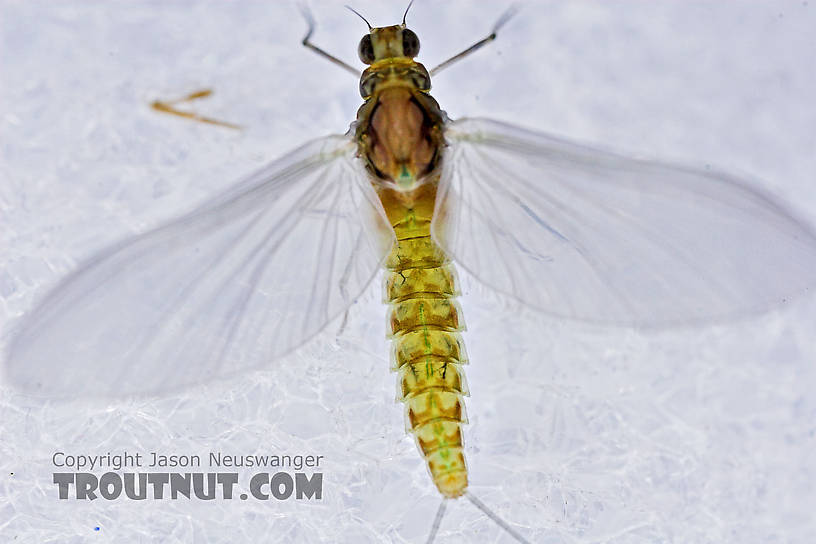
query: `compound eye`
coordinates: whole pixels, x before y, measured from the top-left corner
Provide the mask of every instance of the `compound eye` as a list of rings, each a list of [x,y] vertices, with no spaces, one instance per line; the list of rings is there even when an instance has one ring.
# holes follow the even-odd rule
[[[415,33],[409,29],[404,29],[402,33],[403,43],[403,52],[404,56],[411,58],[415,57],[419,53],[420,45],[419,39]]]
[[[374,51],[371,39],[371,36],[367,34],[361,40],[358,47],[358,54],[361,61],[366,64],[372,64],[375,60]]]

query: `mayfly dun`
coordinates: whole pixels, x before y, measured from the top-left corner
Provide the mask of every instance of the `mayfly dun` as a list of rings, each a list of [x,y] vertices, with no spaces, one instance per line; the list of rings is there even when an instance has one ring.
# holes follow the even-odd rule
[[[464,269],[491,289],[550,315],[602,323],[648,327],[699,322],[761,310],[816,283],[816,235],[771,198],[732,176],[633,159],[486,119],[449,119],[431,95],[431,77],[494,40],[512,12],[505,14],[485,38],[429,71],[416,61],[421,41],[405,24],[371,28],[359,43],[359,59],[368,66],[362,73],[311,43],[313,22],[302,44],[360,78],[361,106],[349,132],[309,142],[242,181],[207,204],[170,223],[107,249],[66,278],[21,322],[9,347],[5,370],[10,382],[44,394],[107,392],[115,394],[157,393],[261,366],[296,349],[345,313],[383,267],[393,365],[407,422],[433,482],[444,499],[430,531],[433,540],[448,500],[465,496],[518,540],[524,538],[470,493],[465,447],[465,352],[456,268]],[[195,361],[195,368],[169,366],[168,361]]]

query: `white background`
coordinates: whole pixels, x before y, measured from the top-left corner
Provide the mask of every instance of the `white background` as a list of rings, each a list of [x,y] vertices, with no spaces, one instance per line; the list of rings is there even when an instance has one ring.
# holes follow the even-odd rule
[[[464,279],[471,396],[466,434],[472,491],[533,542],[808,542],[816,531],[816,399],[816,302],[804,298],[768,315],[705,328],[648,334],[555,321],[515,307]],[[282,2],[82,2],[5,2],[0,6],[0,312],[3,331],[76,264],[110,242],[157,225],[309,138],[345,131],[360,102],[355,79],[299,46],[306,25],[293,4]],[[27,542],[251,542],[416,542],[424,539],[440,499],[413,444],[403,431],[401,406],[395,405],[378,286],[372,286],[338,336],[339,324],[271,368],[162,399],[46,403],[0,388],[0,540]],[[789,203],[803,217],[816,224],[816,144],[814,6],[802,1],[680,2],[530,2],[494,44],[436,77],[433,94],[451,116],[487,116],[623,150],[743,174]],[[312,453],[326,456],[322,502],[59,501],[51,480],[53,452],[100,454],[125,450],[169,453]],[[423,43],[419,60],[431,67],[486,34],[506,3],[418,1],[408,19]],[[314,2],[317,43],[353,64],[365,25],[336,2]],[[438,542],[504,542],[508,538],[468,502],[451,503]],[[245,125],[240,133],[152,113],[149,101],[182,95],[202,87],[215,88],[215,97],[196,105],[199,111]],[[357,1],[353,5],[377,26],[399,22],[405,2]]]

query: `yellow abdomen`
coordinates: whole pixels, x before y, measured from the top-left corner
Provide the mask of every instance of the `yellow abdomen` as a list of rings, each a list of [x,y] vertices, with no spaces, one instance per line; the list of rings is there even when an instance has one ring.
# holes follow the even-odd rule
[[[463,396],[468,394],[462,366],[467,360],[460,332],[464,329],[460,308],[453,298],[458,295],[454,266],[430,237],[430,226],[436,187],[425,186],[408,195],[386,190],[379,195],[398,238],[386,262],[384,297],[389,306],[388,317],[388,332],[393,342],[392,360],[394,369],[398,374],[398,397],[406,406],[406,428],[414,435],[419,449],[426,461],[435,485],[444,496],[453,498],[463,495],[468,483],[463,448],[462,426],[466,421]]]

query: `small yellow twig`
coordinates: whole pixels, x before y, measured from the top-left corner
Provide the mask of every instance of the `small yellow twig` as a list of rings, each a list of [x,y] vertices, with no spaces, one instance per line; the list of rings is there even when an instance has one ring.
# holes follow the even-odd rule
[[[151,108],[157,111],[174,115],[200,122],[233,129],[240,130],[244,128],[239,125],[199,115],[195,113],[177,109],[175,105],[181,103],[188,102],[199,99],[208,97],[214,92],[210,89],[203,89],[189,94],[182,98],[169,101],[154,100],[151,104]]]

